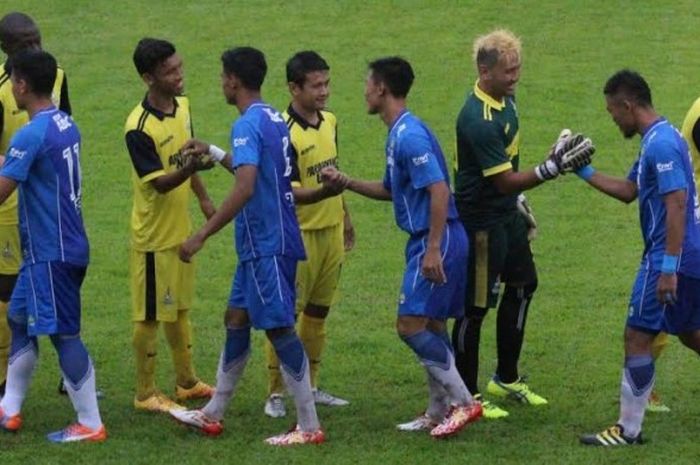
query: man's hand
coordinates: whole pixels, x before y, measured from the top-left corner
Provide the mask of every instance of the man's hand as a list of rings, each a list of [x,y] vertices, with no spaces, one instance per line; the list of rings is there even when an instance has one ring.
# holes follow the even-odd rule
[[[180,259],[185,262],[189,263],[191,259],[204,245],[205,239],[197,233],[189,238],[180,246],[179,253]]]
[[[355,231],[349,215],[345,213],[344,218],[343,234],[344,240],[344,250],[347,252],[351,251],[354,247],[355,241]]]
[[[532,210],[527,199],[524,194],[520,193],[518,196],[516,205],[519,212],[524,218],[528,226],[528,240],[531,241],[535,239],[537,235],[537,223]]]
[[[423,259],[421,266],[421,274],[428,280],[437,284],[443,284],[447,282],[447,279],[443,267],[443,263],[441,253],[439,247],[428,247]]]
[[[566,139],[561,145],[558,150],[554,151],[552,158],[556,164],[560,174],[577,171],[591,163],[591,158],[595,151],[595,147],[590,139],[581,134],[576,134]]]
[[[185,155],[190,155],[194,154],[199,155],[207,154],[209,152],[209,148],[210,144],[204,142],[197,139],[189,139],[181,148],[181,152]]]
[[[675,303],[677,299],[677,275],[674,273],[670,274],[666,273],[661,273],[657,285],[657,298],[662,305]]]
[[[536,176],[542,181],[550,180],[556,178],[560,173],[559,167],[555,160],[555,154],[561,150],[566,142],[571,136],[572,134],[570,130],[565,128],[560,133],[556,141],[552,145],[546,159],[539,165],[535,169]]]
[[[337,194],[342,192],[347,186],[350,180],[347,175],[339,171],[335,167],[329,166],[323,168],[320,173],[322,182],[325,188]]]

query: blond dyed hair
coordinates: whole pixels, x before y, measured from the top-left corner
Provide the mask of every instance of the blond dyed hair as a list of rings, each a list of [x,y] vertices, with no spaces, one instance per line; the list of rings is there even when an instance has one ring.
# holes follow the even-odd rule
[[[477,66],[484,65],[488,68],[492,68],[499,60],[501,56],[512,56],[518,59],[521,59],[521,42],[519,38],[509,30],[503,29],[498,29],[484,35],[480,36],[474,41],[473,50],[473,55],[474,61]]]

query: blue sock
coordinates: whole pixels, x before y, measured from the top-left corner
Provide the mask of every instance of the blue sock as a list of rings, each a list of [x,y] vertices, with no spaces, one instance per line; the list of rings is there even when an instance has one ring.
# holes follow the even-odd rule
[[[628,382],[635,396],[638,396],[648,389],[649,385],[654,379],[655,369],[653,359],[651,355],[642,355],[640,356],[629,356],[625,358],[625,371]]]
[[[60,367],[66,378],[66,381],[70,383],[74,389],[79,390],[82,385],[85,381],[90,370],[90,362],[88,353],[79,336],[52,335],[51,340],[58,353]]]
[[[451,339],[446,329],[441,332],[435,332],[434,334],[440,338],[445,344],[449,351],[454,354],[454,350],[453,348]]]
[[[251,330],[250,326],[239,328],[227,328],[227,334],[224,348],[223,361],[224,367],[227,367],[235,363],[249,352],[250,346],[250,336]]]
[[[411,348],[424,363],[438,366],[444,369],[448,369],[449,354],[449,350],[441,337],[427,330],[423,330],[413,335],[409,336],[400,335],[401,339]]]
[[[270,340],[280,361],[287,369],[289,373],[294,379],[298,381],[304,376],[305,368],[305,362],[306,358],[303,346],[296,333],[292,331]]]
[[[31,349],[38,353],[38,343],[36,337],[30,337],[27,331],[26,322],[20,322],[16,321],[11,318],[8,318],[8,322],[11,332],[11,342],[9,354],[9,360],[11,360],[19,354]]]

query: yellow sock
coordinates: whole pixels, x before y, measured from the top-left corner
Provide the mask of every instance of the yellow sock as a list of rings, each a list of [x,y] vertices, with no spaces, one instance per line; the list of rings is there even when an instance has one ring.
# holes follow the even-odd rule
[[[176,382],[178,386],[188,389],[193,387],[197,383],[198,379],[195,374],[192,362],[192,340],[191,325],[189,317],[189,313],[187,309],[178,311],[178,319],[174,322],[163,323],[166,339],[170,347],[171,354],[176,375]]]
[[[156,392],[155,379],[155,373],[157,350],[157,337],[158,321],[141,321],[134,323],[133,341],[136,363],[136,396],[138,400],[144,400],[151,396]]]
[[[11,334],[7,319],[8,303],[0,301],[0,384],[4,383],[6,379],[7,371],[8,357],[11,340]]]
[[[264,346],[268,370],[268,395],[277,394],[283,394],[285,390],[279,367],[279,360],[274,349],[274,348],[268,338],[265,338]]]
[[[307,314],[303,313],[300,315],[299,332],[299,336],[302,342],[310,363],[310,370],[311,386],[314,388],[318,387],[319,370],[320,366],[322,352],[325,346],[326,337],[325,324],[325,319],[308,316]]]
[[[669,343],[669,338],[668,334],[664,332],[660,332],[654,339],[652,343],[651,352],[652,350],[652,356],[654,360],[658,359],[658,358]]]

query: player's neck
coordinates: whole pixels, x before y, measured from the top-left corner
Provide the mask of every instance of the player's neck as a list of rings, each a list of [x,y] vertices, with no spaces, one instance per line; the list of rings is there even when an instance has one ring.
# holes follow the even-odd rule
[[[477,81],[477,86],[486,94],[497,102],[501,102],[506,95],[497,91],[493,88],[486,82],[482,80]]]
[[[313,126],[317,126],[319,122],[319,118],[318,111],[315,109],[308,110],[301,105],[294,101],[292,101],[291,106],[294,111],[295,112],[308,123]]]
[[[153,89],[150,89],[147,95],[147,100],[150,106],[163,113],[167,115],[172,114],[175,109],[175,96],[171,94],[165,94],[157,91]]]
[[[259,91],[245,90],[240,92],[236,96],[236,101],[235,105],[238,109],[242,115],[252,104],[261,100],[261,95]]]
[[[37,97],[31,99],[25,103],[25,109],[28,114],[30,120],[38,113],[49,108],[53,107],[53,101],[48,97]]]
[[[387,97],[384,107],[380,112],[380,116],[387,126],[391,127],[398,117],[406,108],[406,102],[404,98],[399,99],[391,97]]]
[[[637,117],[638,125],[637,123],[639,135],[644,135],[648,128],[652,125],[659,119],[660,115],[652,108],[639,108]]]

